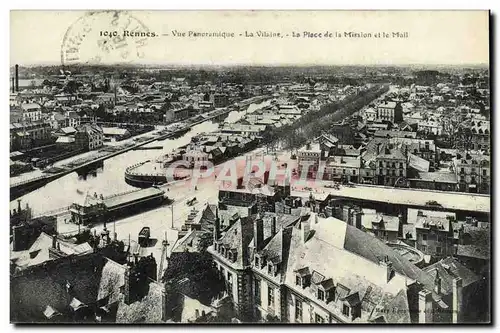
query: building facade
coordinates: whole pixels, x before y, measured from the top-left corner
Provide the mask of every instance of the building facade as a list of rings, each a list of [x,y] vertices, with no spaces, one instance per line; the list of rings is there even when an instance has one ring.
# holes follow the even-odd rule
[[[75,136],[75,142],[77,146],[83,149],[88,150],[92,150],[97,149],[103,145],[104,136],[102,128],[95,124],[88,123],[82,125],[78,127]]]
[[[459,191],[471,193],[490,193],[491,180],[490,161],[490,156],[479,154],[471,152],[467,152],[461,151],[453,161],[453,168],[458,180]]]

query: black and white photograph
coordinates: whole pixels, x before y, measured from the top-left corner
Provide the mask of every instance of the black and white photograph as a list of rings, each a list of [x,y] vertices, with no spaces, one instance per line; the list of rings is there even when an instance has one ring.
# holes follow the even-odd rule
[[[389,324],[428,325],[492,324],[491,237],[492,154],[490,46],[491,13],[487,10],[207,10],[11,10],[10,19],[9,78],[9,119],[10,221],[9,232],[10,323],[15,324],[238,324],[270,325]]]

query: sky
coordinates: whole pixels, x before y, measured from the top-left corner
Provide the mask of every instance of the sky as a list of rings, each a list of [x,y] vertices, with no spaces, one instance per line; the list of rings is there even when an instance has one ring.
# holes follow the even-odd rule
[[[489,13],[485,11],[147,11],[120,12],[116,21],[113,13],[100,13],[92,15],[82,11],[11,11],[10,34],[10,64],[30,65],[57,64],[70,61],[82,63],[130,63],[174,65],[344,65],[371,65],[436,64],[465,65],[489,63]],[[133,25],[137,32],[154,32],[156,36],[147,38],[142,42],[138,42],[141,38],[129,37],[117,42],[101,34],[106,31],[115,32],[120,36]],[[234,33],[234,38],[189,37],[189,31]],[[258,31],[280,33],[282,37],[266,38],[257,36]],[[346,38],[348,32],[359,34],[372,34],[367,38]],[[187,37],[175,37],[172,31],[185,32]],[[317,37],[304,37],[306,30]],[[393,33],[398,33],[405,38],[395,38]],[[117,48],[108,49],[109,44]],[[76,42],[79,33],[81,40]],[[132,22],[125,28],[126,22]]]

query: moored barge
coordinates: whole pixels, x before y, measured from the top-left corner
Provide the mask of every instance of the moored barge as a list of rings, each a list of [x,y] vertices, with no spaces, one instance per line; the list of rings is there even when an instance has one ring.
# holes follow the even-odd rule
[[[78,224],[87,225],[133,215],[143,211],[158,207],[168,201],[163,190],[156,187],[148,187],[150,188],[135,190],[107,197],[100,196],[95,193],[92,195],[87,194],[80,203],[75,202],[70,206],[69,211],[71,214],[71,221]]]

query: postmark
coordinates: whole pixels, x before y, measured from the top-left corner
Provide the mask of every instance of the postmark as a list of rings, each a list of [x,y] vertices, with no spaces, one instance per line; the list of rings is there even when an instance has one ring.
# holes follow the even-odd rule
[[[139,61],[145,57],[144,50],[149,38],[156,36],[144,23],[126,11],[97,11],[87,13],[72,24],[66,32],[61,45],[61,62],[63,66],[132,63]]]

